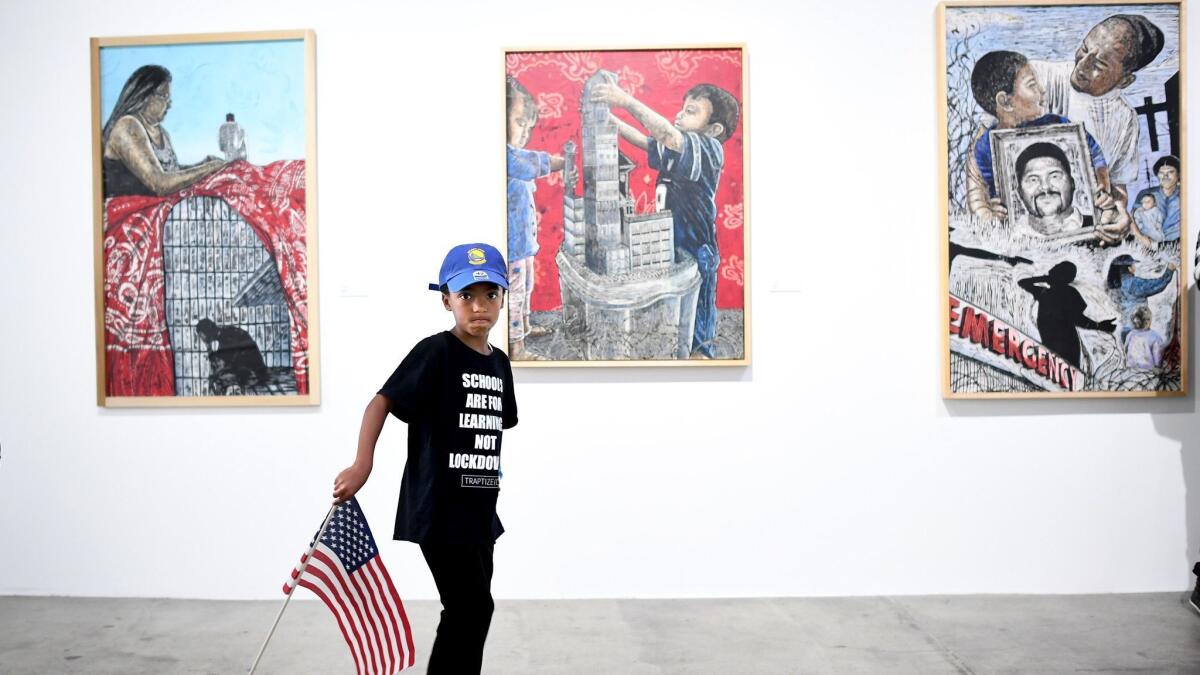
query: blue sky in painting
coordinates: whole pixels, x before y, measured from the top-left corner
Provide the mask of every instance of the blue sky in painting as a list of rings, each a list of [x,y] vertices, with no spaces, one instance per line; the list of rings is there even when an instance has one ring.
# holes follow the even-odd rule
[[[972,63],[987,52],[1001,49],[1019,52],[1031,59],[1055,61],[1073,61],[1075,51],[1088,31],[1105,18],[1114,14],[1141,14],[1157,25],[1164,33],[1164,48],[1155,61],[1137,73],[1137,80],[1124,91],[1125,99],[1135,106],[1141,105],[1146,95],[1157,101],[1163,100],[1163,83],[1179,70],[1179,5],[1107,5],[1091,6],[946,8],[947,40],[946,48],[948,57],[964,35],[968,35],[968,61]],[[1161,147],[1160,152],[1152,153],[1144,117],[1139,142],[1139,155],[1147,165],[1169,148],[1165,112],[1157,116]],[[1143,170],[1131,194],[1149,183]]]
[[[282,159],[303,159],[305,155],[305,103],[304,44],[302,40],[123,47],[103,47],[100,53],[101,87],[101,125],[107,120],[126,80],[141,65],[154,64],[166,67],[172,73],[172,104],[163,124],[170,134],[181,164],[195,163],[208,155],[221,155],[218,145],[218,130],[228,112],[232,112],[247,134],[248,161],[259,165]]]

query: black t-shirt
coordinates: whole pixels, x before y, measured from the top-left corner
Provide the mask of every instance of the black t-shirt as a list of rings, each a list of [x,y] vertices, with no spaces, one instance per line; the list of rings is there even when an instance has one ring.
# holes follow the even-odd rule
[[[423,339],[409,353],[378,393],[389,399],[391,413],[408,424],[408,452],[402,480],[393,538],[415,542],[470,543],[492,543],[504,531],[495,510],[498,493],[502,429],[514,427],[518,422],[511,367],[506,354],[494,348],[489,356],[478,353],[448,331]]]

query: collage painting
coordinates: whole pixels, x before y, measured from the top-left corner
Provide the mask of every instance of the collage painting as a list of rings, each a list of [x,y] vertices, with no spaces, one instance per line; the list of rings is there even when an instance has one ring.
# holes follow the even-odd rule
[[[943,147],[942,275],[948,322],[944,329],[943,396],[968,398],[1002,396],[1168,396],[1186,393],[1187,330],[1183,249],[1187,241],[1183,212],[1184,125],[1180,115],[1183,93],[1180,4],[985,5],[948,2],[938,11]]]

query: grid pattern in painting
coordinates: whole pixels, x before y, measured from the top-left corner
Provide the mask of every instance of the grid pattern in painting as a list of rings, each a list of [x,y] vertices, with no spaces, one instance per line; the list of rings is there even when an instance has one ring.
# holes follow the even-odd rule
[[[181,201],[171,212],[165,226],[163,246],[167,324],[175,361],[176,395],[193,396],[240,394],[296,394],[291,360],[289,330],[290,321],[275,262],[251,227],[219,197],[192,197]],[[211,348],[197,330],[197,323],[206,318],[221,326],[235,326],[247,332],[255,342],[271,375],[270,381],[245,387],[220,387],[213,382],[209,355]]]

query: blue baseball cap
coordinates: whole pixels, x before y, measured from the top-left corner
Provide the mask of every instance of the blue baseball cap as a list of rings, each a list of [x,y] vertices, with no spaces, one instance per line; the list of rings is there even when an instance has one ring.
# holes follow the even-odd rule
[[[508,289],[507,268],[504,258],[495,247],[481,243],[470,243],[456,246],[447,253],[441,266],[437,284],[429,284],[430,290],[439,290],[442,285],[447,286],[450,292],[455,293],[472,284],[479,283],[494,283],[505,289]]]

